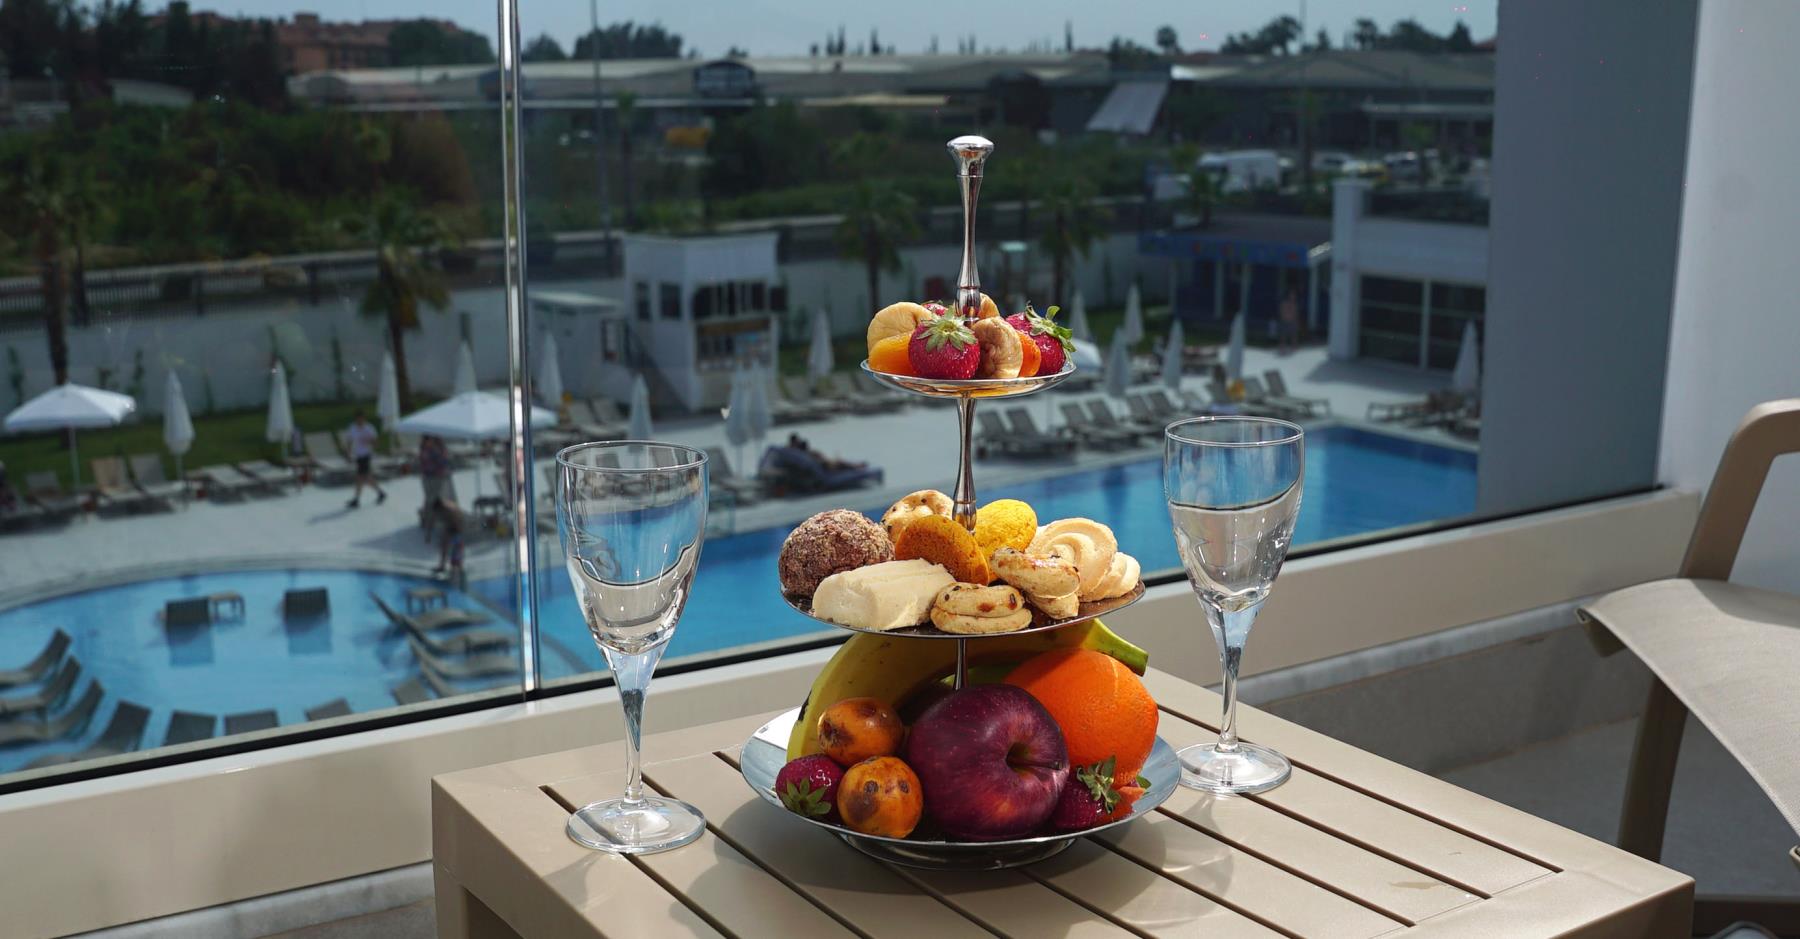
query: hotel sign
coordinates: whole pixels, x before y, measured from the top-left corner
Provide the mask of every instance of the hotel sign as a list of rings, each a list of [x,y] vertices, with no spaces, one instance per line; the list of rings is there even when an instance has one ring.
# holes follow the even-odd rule
[[[719,60],[693,68],[693,89],[696,94],[705,97],[721,97],[738,98],[751,97],[756,94],[756,77],[754,69],[740,62],[728,60]]]

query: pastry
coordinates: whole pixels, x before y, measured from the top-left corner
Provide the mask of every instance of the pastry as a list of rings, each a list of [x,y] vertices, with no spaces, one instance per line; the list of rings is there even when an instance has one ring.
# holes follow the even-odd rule
[[[986,586],[993,579],[986,560],[972,535],[951,517],[933,514],[916,518],[903,529],[893,547],[893,556],[897,559],[920,558],[940,564],[959,581]]]
[[[897,543],[901,532],[915,519],[929,515],[952,516],[953,503],[949,496],[937,490],[928,489],[914,492],[895,502],[883,515],[882,522],[890,541]]]
[[[1056,521],[1040,529],[1027,551],[1034,554],[1059,554],[1073,561],[1080,573],[1081,583],[1079,592],[1085,598],[1091,594],[1110,570],[1117,548],[1116,538],[1107,526],[1087,518],[1070,518]]]
[[[976,514],[976,522],[973,534],[984,555],[989,557],[1002,546],[1024,551],[1035,537],[1038,525],[1035,513],[1029,504],[1019,500],[1001,499],[982,505]]]
[[[1079,609],[1080,574],[1073,561],[1061,554],[1041,555],[1018,551],[1007,546],[994,551],[989,564],[997,576],[1023,593],[1026,601],[1052,619],[1064,619],[1075,616]]]
[[[813,594],[812,615],[837,623],[863,629],[890,630],[925,624],[938,593],[955,581],[941,565],[920,559],[888,561],[834,574],[824,579]]]
[[[939,591],[930,611],[931,622],[942,631],[960,634],[979,635],[1012,632],[1029,625],[1033,619],[1031,610],[1017,591],[1008,586],[988,586],[969,583],[954,583]]]
[[[924,306],[914,302],[899,302],[888,306],[877,312],[872,319],[866,333],[866,344],[871,354],[879,341],[890,336],[900,335],[911,336],[917,326],[935,318],[934,314]]]
[[[1140,579],[1141,571],[1139,563],[1133,556],[1120,552],[1115,554],[1106,574],[1093,589],[1080,593],[1079,599],[1083,601],[1095,601],[1115,598],[1131,592],[1137,585]]]
[[[893,547],[881,526],[859,513],[844,509],[834,509],[814,515],[797,526],[784,541],[778,560],[778,574],[783,591],[788,594],[810,598],[822,580],[836,573],[893,559]]]
[[[975,378],[1009,379],[1018,377],[1023,361],[1019,334],[1000,317],[977,319],[971,327],[981,352]]]

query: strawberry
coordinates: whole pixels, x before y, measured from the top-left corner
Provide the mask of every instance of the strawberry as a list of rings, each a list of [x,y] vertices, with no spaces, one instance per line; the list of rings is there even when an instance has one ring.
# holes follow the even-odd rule
[[[823,753],[798,758],[784,765],[778,773],[774,785],[774,790],[784,806],[795,814],[836,824],[840,822],[836,806],[837,789],[845,771]]]
[[[941,316],[915,328],[908,349],[909,360],[915,373],[924,378],[937,379],[967,379],[974,377],[980,362],[980,348],[974,333],[962,319],[952,316]]]
[[[1007,317],[1008,324],[1038,346],[1040,354],[1039,375],[1052,375],[1062,370],[1067,355],[1073,351],[1072,335],[1069,329],[1053,321],[1060,307],[1052,306],[1041,316],[1028,305],[1024,312]]]
[[[1066,832],[1082,830],[1121,817],[1142,792],[1143,779],[1139,778],[1136,786],[1126,787],[1137,791],[1128,794],[1113,786],[1115,759],[1110,757],[1090,766],[1078,767],[1071,773],[1049,818],[1049,824],[1053,829]]]
[[[926,310],[936,316],[943,316],[948,314],[950,309],[947,303],[940,301],[927,301],[922,304]]]

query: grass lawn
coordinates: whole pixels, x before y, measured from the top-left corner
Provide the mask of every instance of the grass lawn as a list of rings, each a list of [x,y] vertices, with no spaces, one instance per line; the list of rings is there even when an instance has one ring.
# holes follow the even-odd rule
[[[195,438],[183,461],[186,468],[261,459],[278,461],[283,448],[264,440],[267,410],[259,408],[193,416]],[[80,431],[77,439],[83,481],[92,481],[91,459],[154,452],[163,458],[166,473],[173,479],[176,463],[162,442],[161,416],[145,415],[133,422],[114,428]],[[67,435],[61,431],[0,438],[0,459],[5,465],[9,481],[16,487],[21,486],[27,473],[48,470],[56,472],[65,488],[71,484]],[[295,425],[303,432],[347,428],[356,409],[368,406],[362,402],[294,404]]]

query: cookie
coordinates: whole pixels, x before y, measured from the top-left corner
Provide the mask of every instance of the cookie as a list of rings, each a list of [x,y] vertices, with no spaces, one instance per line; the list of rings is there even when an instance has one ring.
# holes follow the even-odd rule
[[[960,582],[981,585],[989,584],[993,578],[986,559],[972,535],[953,519],[943,515],[927,515],[915,519],[904,528],[893,545],[894,559],[921,558],[941,565]]]
[[[900,533],[914,520],[929,515],[952,516],[953,503],[950,497],[940,491],[928,489],[913,492],[894,503],[883,515],[882,522],[891,542],[898,542]]]
[[[988,503],[977,510],[974,536],[985,557],[991,557],[1001,546],[1023,551],[1032,543],[1037,531],[1037,516],[1029,504],[1019,500],[1003,499]]]
[[[1060,597],[1076,593],[1080,588],[1080,574],[1072,560],[1058,555],[1037,555],[1017,550],[1011,547],[1001,547],[990,557],[990,567],[997,577],[1026,594],[1047,597]]]
[[[1024,607],[1024,602],[1019,592],[1011,586],[1003,585],[990,586],[967,583],[955,583],[941,589],[934,599],[933,608],[949,614],[984,617],[1007,616]]]
[[[1031,609],[1023,605],[1017,610],[1004,616],[990,617],[977,617],[946,613],[934,607],[930,614],[934,626],[945,632],[968,635],[983,635],[1005,633],[1021,629],[1031,624],[1033,617]]]

